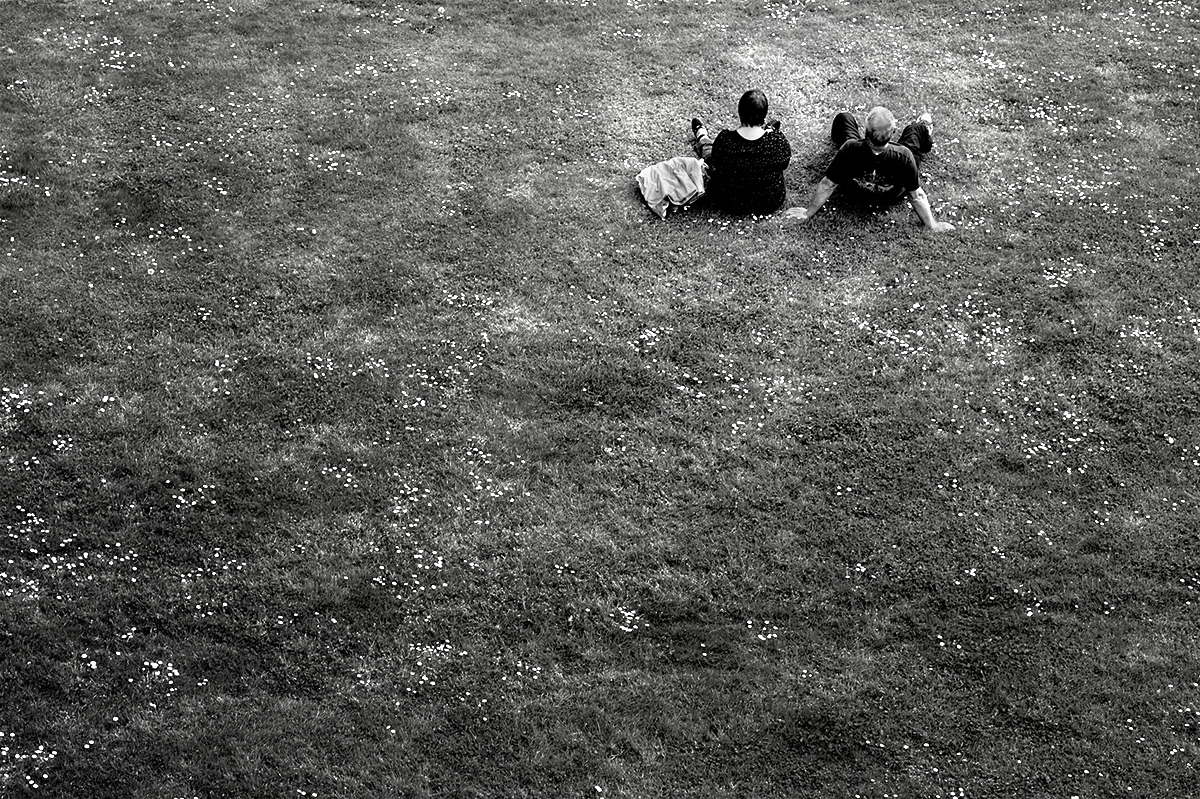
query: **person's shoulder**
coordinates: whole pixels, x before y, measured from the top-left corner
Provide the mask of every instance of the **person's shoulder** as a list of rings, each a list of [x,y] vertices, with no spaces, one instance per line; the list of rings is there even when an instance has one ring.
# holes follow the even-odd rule
[[[838,148],[834,157],[835,160],[844,160],[857,157],[865,150],[865,143],[861,140],[852,140],[844,141]]]
[[[738,144],[737,139],[741,138],[735,132],[728,129],[722,129],[716,135],[713,140],[713,148],[718,151],[728,151],[736,148]]]
[[[916,158],[908,147],[899,145],[891,142],[888,146],[887,151],[890,157],[896,160],[911,164],[914,170],[917,166]]]
[[[781,131],[773,131],[763,138],[769,140],[767,153],[767,157],[779,162],[790,161],[793,153],[793,149],[785,134]]]

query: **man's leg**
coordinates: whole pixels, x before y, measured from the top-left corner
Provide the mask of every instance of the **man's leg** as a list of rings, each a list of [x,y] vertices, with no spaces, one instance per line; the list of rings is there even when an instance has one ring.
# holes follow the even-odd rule
[[[841,112],[834,118],[831,129],[831,138],[835,147],[840,147],[845,141],[862,139],[862,134],[859,124],[853,115],[848,112]]]
[[[933,145],[932,132],[932,116],[926,111],[914,122],[905,127],[897,143],[910,149],[919,164],[924,156],[931,150]]]

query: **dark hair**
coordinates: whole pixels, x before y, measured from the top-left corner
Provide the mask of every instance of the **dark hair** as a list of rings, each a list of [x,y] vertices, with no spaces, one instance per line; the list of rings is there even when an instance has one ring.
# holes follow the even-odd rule
[[[768,102],[764,92],[754,89],[745,92],[740,99],[738,105],[739,118],[743,125],[750,126],[764,125],[768,109]]]

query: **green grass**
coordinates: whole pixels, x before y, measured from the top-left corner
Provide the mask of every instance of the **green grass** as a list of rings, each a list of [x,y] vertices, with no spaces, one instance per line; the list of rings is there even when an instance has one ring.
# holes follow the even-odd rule
[[[1200,294],[1196,290],[1199,18],[1185,3],[567,2],[176,2],[0,0],[0,782],[5,797],[1190,797],[1200,759],[1200,512]],[[826,127],[834,112],[886,103],[903,119],[932,108],[938,145],[922,172],[935,211],[958,230],[931,238],[906,206],[866,214],[835,198],[806,226],[690,211],[660,222],[638,199],[632,178],[645,164],[687,152],[687,119],[734,125],[736,96],[753,85],[765,90],[796,151],[787,179],[791,204],[802,204],[832,154]]]

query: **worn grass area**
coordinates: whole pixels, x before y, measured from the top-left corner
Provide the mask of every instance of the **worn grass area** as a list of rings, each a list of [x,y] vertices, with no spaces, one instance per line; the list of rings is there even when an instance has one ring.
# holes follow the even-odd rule
[[[1197,292],[1200,20],[1187,3],[585,2],[21,2],[0,6],[0,795],[69,797],[1024,797],[1193,796],[1200,750],[1197,604],[1200,600],[1200,296]],[[801,204],[831,155],[825,129],[833,112],[885,103],[905,118],[931,107],[939,140],[922,181],[953,234],[927,237],[907,207],[866,214],[834,199],[807,225],[688,212],[661,223],[637,198],[632,177],[645,164],[685,152],[688,118],[733,126],[735,97],[751,85],[765,89],[796,150],[788,191]]]

